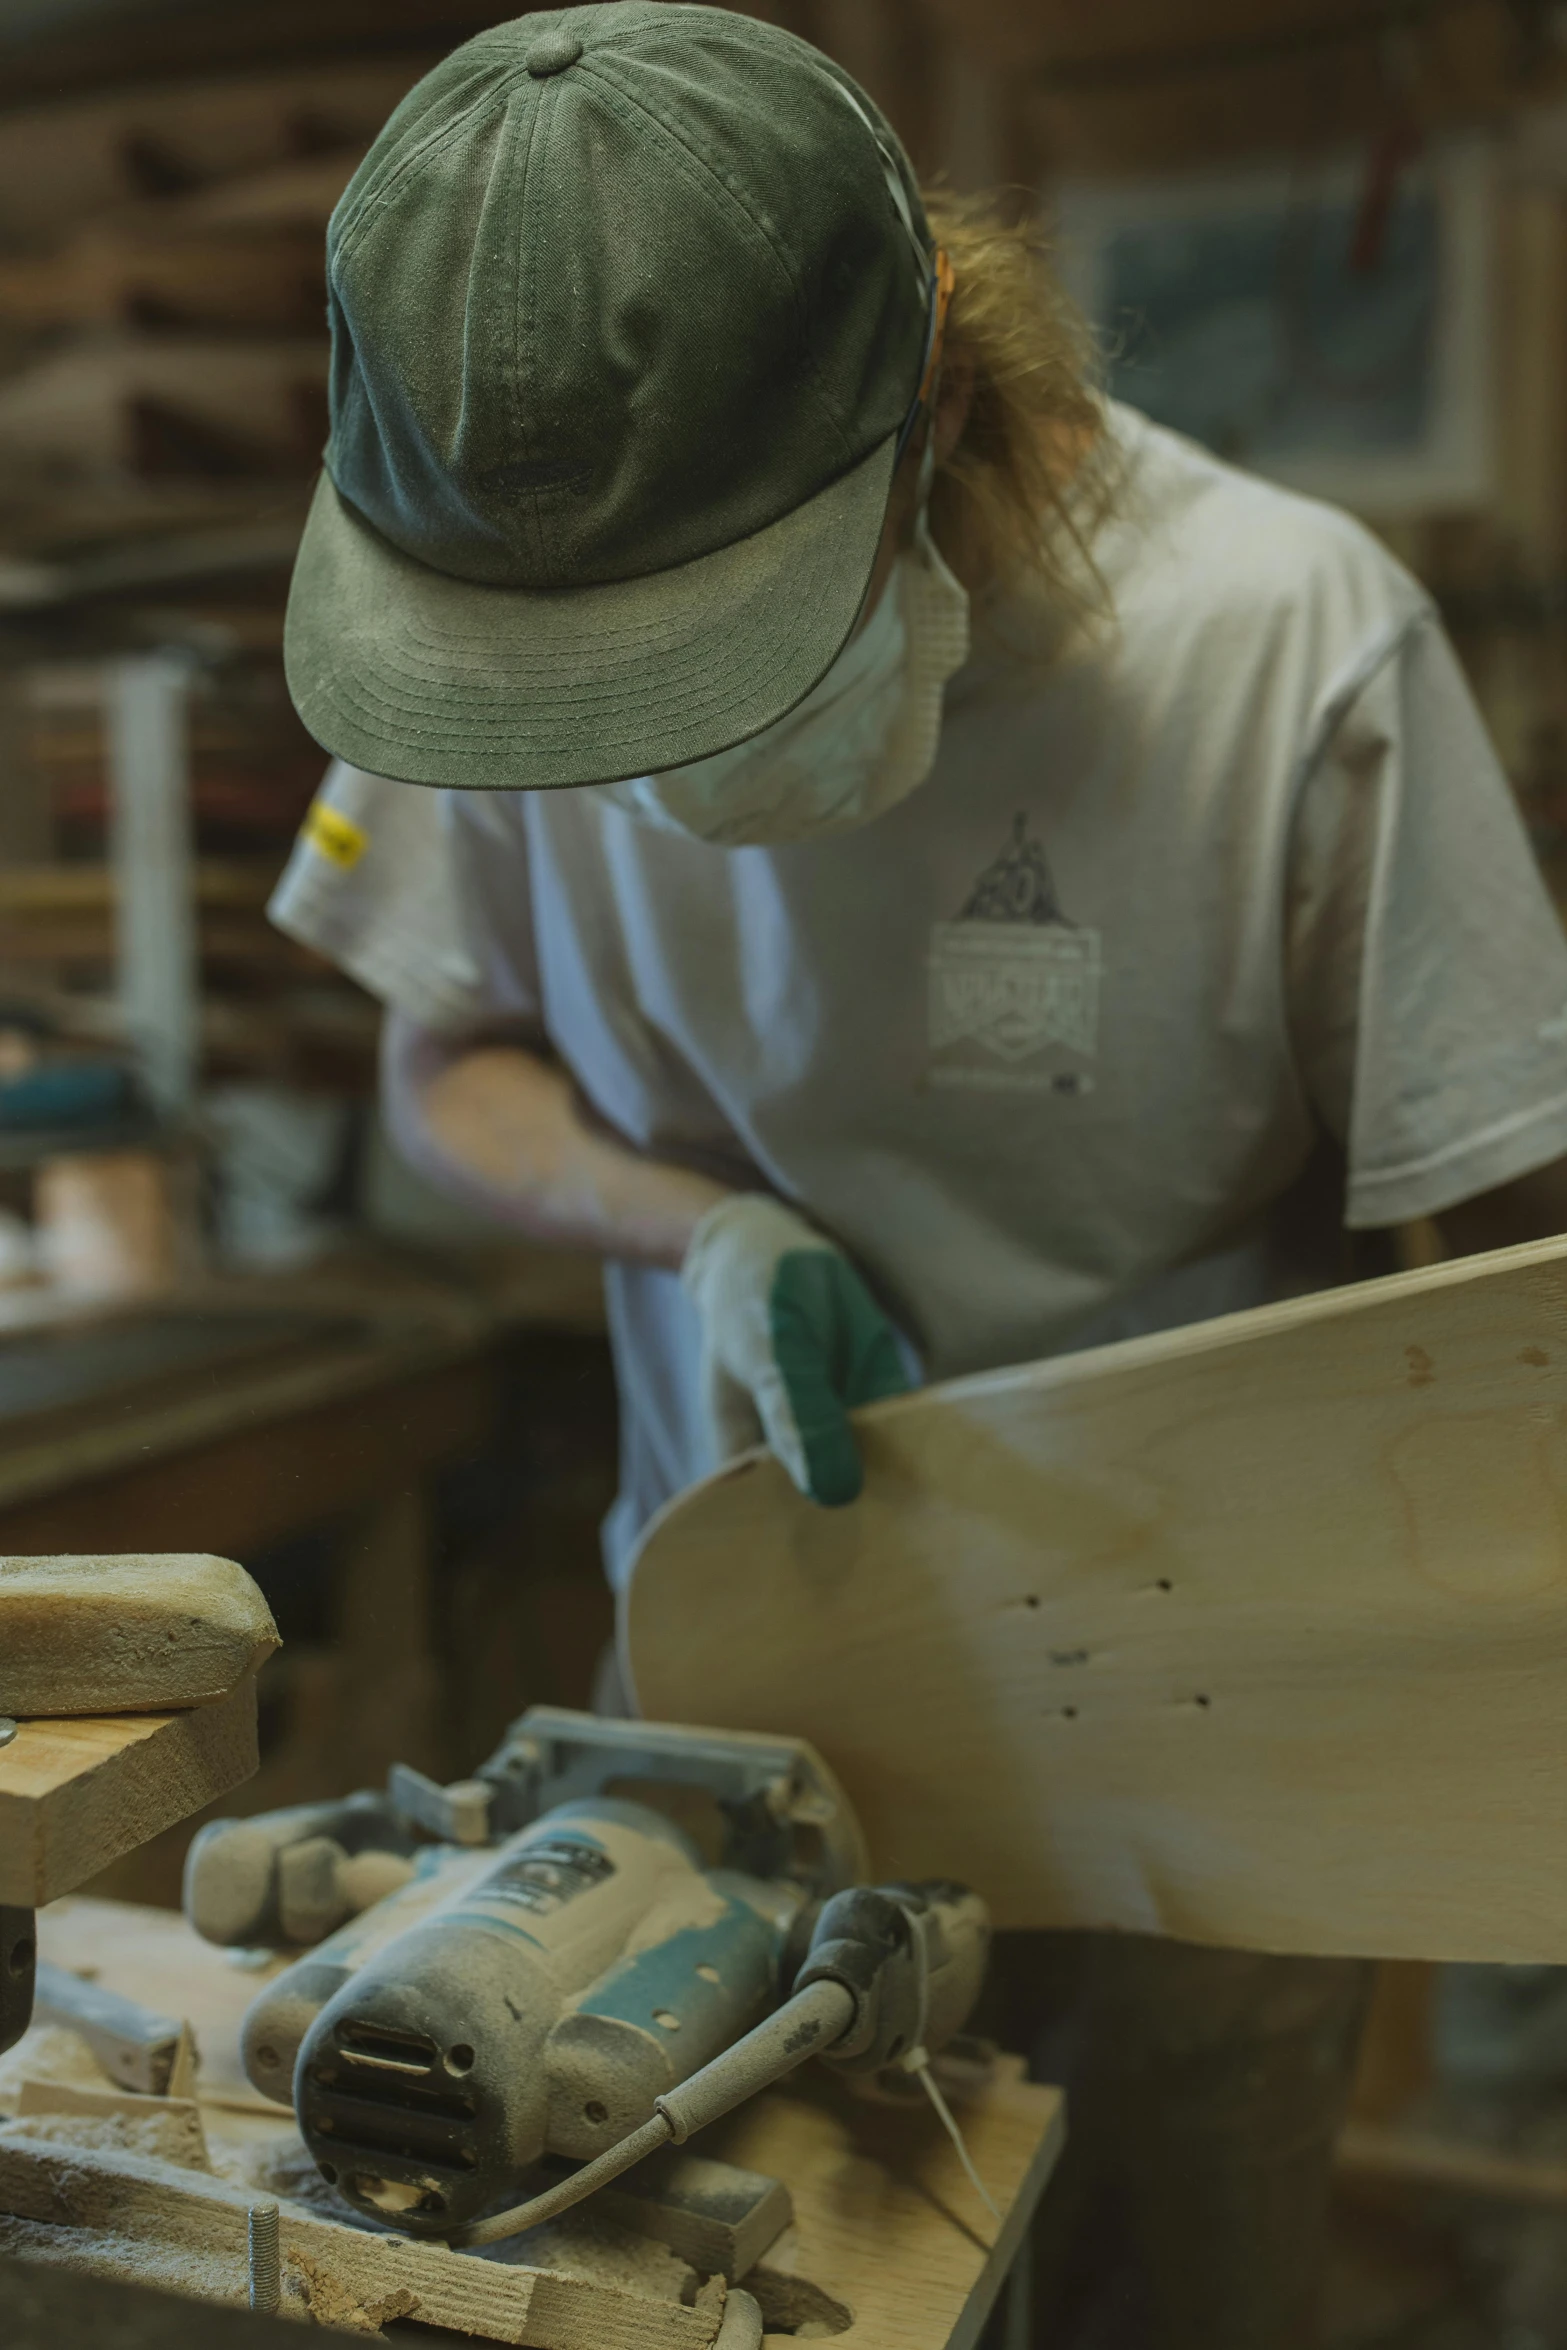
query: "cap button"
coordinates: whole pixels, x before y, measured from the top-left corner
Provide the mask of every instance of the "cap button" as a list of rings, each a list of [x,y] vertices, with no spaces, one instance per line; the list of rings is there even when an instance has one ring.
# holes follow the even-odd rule
[[[535,78],[546,78],[570,66],[579,60],[583,52],[581,40],[563,29],[544,34],[525,52],[523,61],[528,72]]]

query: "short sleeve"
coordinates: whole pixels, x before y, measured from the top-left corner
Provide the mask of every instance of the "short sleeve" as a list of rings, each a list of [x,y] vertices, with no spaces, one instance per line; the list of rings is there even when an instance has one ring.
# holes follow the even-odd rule
[[[1567,1154],[1567,945],[1511,794],[1451,648],[1433,616],[1417,615],[1333,723],[1302,784],[1291,843],[1287,919],[1288,1006],[1296,1060],[1318,1115],[1345,1146],[1348,1165],[1345,1221],[1352,1227],[1378,1228],[1439,1212]]]
[[[337,761],[327,771],[267,910],[276,926],[326,957],[384,1003],[431,1027],[459,1027],[484,1014],[482,979],[440,792],[374,776]]]
[[[543,997],[532,896],[533,872],[525,809],[529,794],[471,790],[442,792],[445,839],[455,889],[463,909],[465,946],[472,965],[476,1005],[484,1018],[544,1028]]]

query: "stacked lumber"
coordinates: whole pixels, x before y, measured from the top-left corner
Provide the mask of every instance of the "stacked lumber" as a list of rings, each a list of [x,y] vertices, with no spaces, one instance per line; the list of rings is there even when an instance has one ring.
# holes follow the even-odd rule
[[[1124,0],[1115,8],[1086,8],[1068,0],[923,0],[929,17],[1005,83],[1034,151],[1052,170],[1120,174],[1212,165],[1228,158],[1351,147],[1384,134],[1391,116],[1411,107],[1425,132],[1494,122],[1520,102],[1537,102],[1562,82],[1562,62],[1542,15],[1499,0],[1449,0],[1439,6],[1343,8],[1339,0],[1274,0],[1262,11],[1250,0]]]
[[[196,656],[187,716],[207,1079],[242,1075],[366,1088],[374,1023],[357,992],[266,924],[263,906],[325,763],[290,708],[280,664],[281,623],[289,566],[325,438],[327,349],[322,258],[326,220],[374,133],[430,56],[322,62],[78,97],[0,116],[0,866],[0,997],[31,1006],[69,1036],[116,1041],[116,904],[108,866],[112,824],[106,656],[173,643]]]
[[[276,658],[276,632],[255,647],[259,660],[231,659],[197,675],[186,728],[192,803],[201,854],[217,860],[264,860],[273,872],[289,844],[322,772],[323,757],[295,718]],[[77,867],[104,859],[110,818],[107,732],[102,672],[92,665],[57,669],[38,681],[28,700],[24,721],[24,756],[48,798],[49,852]],[[245,891],[246,903],[257,902],[259,866]],[[68,887],[81,892],[80,874]]]
[[[256,1769],[256,1671],[278,1645],[276,1628],[259,1591],[237,1563],[205,1555],[0,1558],[0,1711],[19,1717],[0,1777],[0,1903],[33,1909],[68,1892],[97,1870],[241,1783]]]
[[[94,503],[106,529],[161,524],[169,485],[229,485],[229,502],[213,521],[233,525],[233,484],[294,482],[301,492],[318,466],[324,418],[325,343],[321,259],[324,224],[370,138],[424,60],[239,77],[42,108],[0,120],[0,538],[11,552],[36,556],[91,542]]]
[[[277,615],[262,615],[257,644],[193,672],[188,703],[190,795],[197,854],[193,878],[206,1079],[249,1077],[363,1092],[370,1083],[376,1024],[374,1006],[321,960],[271,927],[264,909],[325,761],[293,714],[280,671]],[[0,1002],[27,1004],[56,1031],[99,1047],[123,1041],[117,997],[118,903],[110,856],[112,822],[107,665],[74,661],[40,670],[16,682],[7,837],[0,837]]]

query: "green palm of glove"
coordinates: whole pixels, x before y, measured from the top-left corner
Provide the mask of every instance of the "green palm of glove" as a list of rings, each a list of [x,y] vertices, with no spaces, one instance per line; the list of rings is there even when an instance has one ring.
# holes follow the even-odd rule
[[[855,1406],[906,1391],[909,1384],[896,1334],[849,1259],[794,1212],[764,1195],[732,1195],[702,1218],[681,1274],[702,1320],[704,1400],[718,1452],[725,1458],[765,1438],[802,1492],[825,1506],[842,1506],[858,1497],[864,1478],[848,1414]]]

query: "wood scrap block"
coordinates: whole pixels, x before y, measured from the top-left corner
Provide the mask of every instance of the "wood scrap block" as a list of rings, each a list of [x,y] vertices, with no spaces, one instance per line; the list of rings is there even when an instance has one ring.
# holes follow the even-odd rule
[[[36,1908],[69,1891],[162,1830],[192,1816],[251,1776],[257,1767],[255,1682],[251,1676],[220,1702],[179,1712],[23,1722],[13,1743],[0,1750],[0,1903]]]
[[[86,1979],[45,1959],[36,1968],[35,2011],[39,2019],[67,2026],[85,2042],[109,2077],[125,2092],[158,2097],[192,2095],[194,2064],[189,2027],[183,2020],[149,2008],[110,1989],[92,1977]],[[185,2061],[181,2079],[176,2084],[175,2073],[182,2055]]]
[[[100,1302],[156,1297],[174,1287],[184,1258],[193,1253],[182,1229],[181,1209],[191,1191],[173,1157],[150,1149],[112,1148],[54,1152],[37,1167],[34,1184],[34,1238],[54,1292]],[[51,1645],[57,1658],[71,1659],[70,1626],[56,1626]],[[0,1636],[9,1629],[4,1562],[0,1562]],[[9,1677],[26,1674],[29,1625],[25,1612],[18,1619],[23,1645],[20,1665]],[[84,1710],[73,1705],[41,1702],[26,1709],[39,1712]],[[27,1566],[75,1567],[77,1560],[21,1562]],[[101,1641],[84,1653],[82,1664],[97,1663]],[[0,1662],[0,1687],[9,1679],[5,1664]],[[104,1703],[87,1710],[110,1710]]]
[[[663,2243],[702,2272],[722,2275],[730,2284],[742,2279],[792,2222],[793,2209],[788,2189],[778,2178],[712,2160],[682,2147],[671,2147],[646,2159],[620,2180],[598,2191],[591,2208]]]
[[[270,1611],[249,1574],[232,1560],[178,1553],[0,1558],[0,1713],[22,1718],[150,1712],[211,1703],[253,1674],[280,1643]]]

